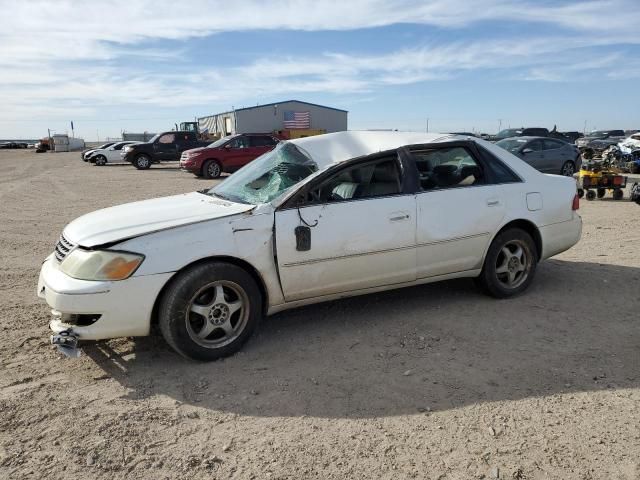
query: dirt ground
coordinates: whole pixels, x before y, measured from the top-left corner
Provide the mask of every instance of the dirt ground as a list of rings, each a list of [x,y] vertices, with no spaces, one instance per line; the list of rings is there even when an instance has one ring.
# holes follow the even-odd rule
[[[38,155],[28,151],[0,151],[0,331],[0,478],[17,479],[214,479],[400,478],[451,479],[640,479],[640,206],[627,201],[583,201],[584,237],[575,248],[541,264],[531,290],[517,299],[498,301],[479,294],[469,280],[452,281],[339,301],[286,312],[267,319],[242,352],[223,361],[201,365],[174,355],[160,336],[115,340],[87,346],[80,360],[64,359],[48,343],[48,308],[35,294],[40,263],[51,251],[64,225],[88,211],[121,203],[204,188],[211,183],[166,166],[139,172],[129,165],[97,167],[81,162],[78,153]]]

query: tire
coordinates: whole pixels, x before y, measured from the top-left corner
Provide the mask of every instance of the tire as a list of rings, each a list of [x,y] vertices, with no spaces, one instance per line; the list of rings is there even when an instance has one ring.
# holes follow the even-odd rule
[[[573,161],[566,161],[563,165],[561,169],[561,175],[565,176],[572,177],[576,170],[576,169],[575,165]]]
[[[174,350],[185,357],[201,361],[211,361],[234,354],[251,336],[262,317],[262,296],[259,288],[252,276],[242,268],[231,264],[219,262],[211,262],[194,266],[180,273],[174,278],[164,294],[159,305],[159,324],[163,337]]]
[[[598,188],[600,189],[597,189],[597,198],[601,199],[602,198],[606,195],[606,189],[602,188]]]
[[[538,258],[536,247],[534,241],[528,233],[518,228],[510,228],[498,234],[491,244],[487,253],[481,274],[476,281],[484,292],[496,298],[509,298],[524,292],[532,282],[535,275]]]
[[[107,161],[105,156],[101,155],[97,155],[94,160],[94,164],[97,166],[102,166],[106,165]]]
[[[209,160],[204,163],[202,170],[202,176],[208,179],[219,178],[222,172],[222,168],[219,162],[213,160]]]
[[[614,190],[612,195],[614,200],[619,200],[623,199],[624,193],[621,189],[618,189]]]
[[[583,188],[578,188],[577,193],[579,198],[583,198],[585,193]]]
[[[136,169],[141,170],[149,169],[151,165],[151,159],[148,155],[142,154],[136,157],[132,162]]]
[[[591,201],[595,199],[596,198],[596,194],[594,190],[587,190],[586,194],[585,196],[586,200]]]

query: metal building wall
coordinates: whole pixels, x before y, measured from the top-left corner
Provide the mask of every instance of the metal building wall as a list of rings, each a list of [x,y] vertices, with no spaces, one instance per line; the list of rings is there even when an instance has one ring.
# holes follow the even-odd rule
[[[210,134],[213,134],[221,136],[237,133],[236,130],[236,113],[232,112],[228,112],[206,117],[202,117],[198,119],[200,132],[207,128]],[[225,122],[228,117],[232,131],[225,131]]]
[[[324,129],[329,133],[347,130],[347,112],[294,101],[270,105],[258,106],[236,111],[237,123],[237,133],[255,133],[270,132],[283,129],[284,115],[284,111],[310,112],[310,129]]]

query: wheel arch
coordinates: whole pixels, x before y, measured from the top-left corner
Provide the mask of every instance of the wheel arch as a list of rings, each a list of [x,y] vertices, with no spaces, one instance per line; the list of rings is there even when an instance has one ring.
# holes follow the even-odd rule
[[[494,236],[491,241],[490,245],[499,234],[511,228],[518,228],[528,233],[533,238],[536,248],[538,263],[542,257],[543,249],[542,237],[538,228],[534,223],[529,220],[523,219],[516,219],[510,221],[503,226],[501,228]]]
[[[212,256],[199,259],[187,264],[173,274],[162,287],[155,299],[151,314],[150,324],[158,324],[158,310],[161,299],[168,288],[179,274],[187,269],[200,264],[212,262],[218,262],[231,264],[242,268],[250,274],[256,283],[262,295],[262,312],[265,316],[268,304],[268,292],[263,278],[255,267],[245,260],[236,257],[228,256]]]

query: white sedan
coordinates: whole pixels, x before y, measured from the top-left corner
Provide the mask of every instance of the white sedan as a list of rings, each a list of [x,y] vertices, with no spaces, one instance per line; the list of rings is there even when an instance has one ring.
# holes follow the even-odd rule
[[[85,160],[93,163],[98,166],[102,166],[112,162],[121,162],[121,151],[125,146],[136,144],[142,142],[132,141],[122,141],[110,145],[105,148],[98,148],[85,154]]]
[[[505,150],[477,138],[404,132],[344,132],[285,141],[210,190],[126,204],[97,211],[76,219],[65,228],[53,254],[43,263],[37,293],[52,307],[52,342],[71,354],[77,353],[77,341],[148,335],[152,323],[158,322],[164,338],[180,354],[197,360],[212,360],[234,353],[248,339],[263,316],[306,304],[460,277],[475,278],[482,289],[494,297],[505,298],[524,292],[533,280],[538,262],[570,248],[579,241],[582,225],[575,181],[566,177],[542,174]]]

